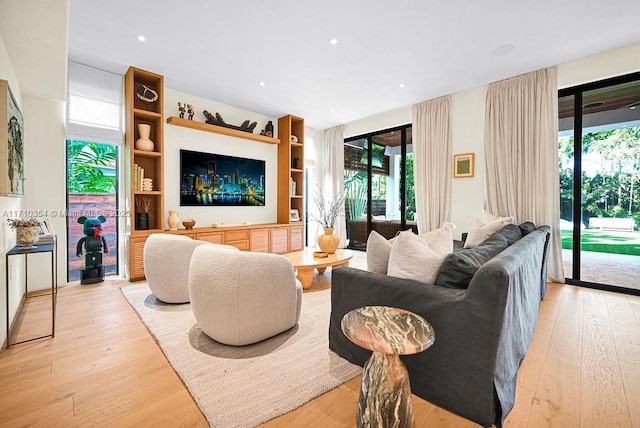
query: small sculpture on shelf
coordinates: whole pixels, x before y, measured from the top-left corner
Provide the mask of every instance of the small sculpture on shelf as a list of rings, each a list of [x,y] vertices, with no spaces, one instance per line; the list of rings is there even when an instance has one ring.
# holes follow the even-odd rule
[[[206,123],[229,128],[234,129],[245,132],[252,133],[256,126],[257,126],[257,122],[251,122],[248,120],[244,121],[241,126],[234,126],[236,125],[227,124],[219,113],[212,114],[204,109],[203,114],[206,119]]]
[[[268,121],[267,125],[265,127],[265,135],[269,137],[273,137],[274,131],[274,126],[272,122],[273,121]]]
[[[186,110],[186,106],[184,103],[178,102],[179,117],[182,118],[184,118]]]
[[[188,121],[189,120],[193,120],[194,112],[193,105],[191,104],[187,104]]]
[[[83,224],[83,232],[85,236],[78,241],[76,251],[76,256],[81,257],[84,249],[85,259],[85,267],[81,273],[81,284],[91,284],[104,281],[104,268],[102,262],[102,252],[108,254],[109,250],[102,234],[102,223],[106,222],[106,218],[103,215],[96,218],[89,218],[82,216],[77,219],[78,223]]]

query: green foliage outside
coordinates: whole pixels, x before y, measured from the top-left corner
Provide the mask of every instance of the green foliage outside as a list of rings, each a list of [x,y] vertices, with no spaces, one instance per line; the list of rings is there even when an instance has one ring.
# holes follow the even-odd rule
[[[622,232],[611,232],[609,233],[593,229],[587,229],[582,231],[581,236],[581,251],[587,251],[640,256],[640,235]],[[572,249],[572,230],[561,230],[562,249]]]
[[[416,206],[415,198],[414,177],[414,159],[413,154],[407,154],[405,166],[406,170],[406,219],[411,221],[415,220]]]
[[[366,207],[367,195],[367,173],[365,172],[352,170],[344,170],[345,201],[347,213],[347,219],[356,219],[362,216]]]
[[[583,208],[582,221],[587,227],[589,217],[631,217],[635,219],[636,228],[640,228],[640,199],[638,195],[640,188],[640,127],[630,127],[585,134],[582,139],[583,151],[583,167],[588,156],[599,153],[597,168],[583,168],[582,181],[582,204]],[[561,219],[572,219],[574,174],[573,167],[573,137],[560,137],[559,142],[560,198]]]
[[[106,176],[101,167],[106,167],[115,168],[117,156],[117,147],[112,145],[103,144],[74,140],[67,140],[67,159],[68,193],[116,193],[116,176]]]

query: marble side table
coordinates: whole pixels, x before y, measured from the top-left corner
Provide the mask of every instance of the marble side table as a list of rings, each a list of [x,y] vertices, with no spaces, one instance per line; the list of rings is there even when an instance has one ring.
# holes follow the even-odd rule
[[[413,418],[410,383],[408,371],[398,356],[419,353],[434,344],[435,336],[432,326],[423,318],[407,310],[383,306],[366,306],[349,312],[342,318],[341,327],[346,337],[356,344],[374,352],[364,366],[357,413],[358,427],[413,427]]]

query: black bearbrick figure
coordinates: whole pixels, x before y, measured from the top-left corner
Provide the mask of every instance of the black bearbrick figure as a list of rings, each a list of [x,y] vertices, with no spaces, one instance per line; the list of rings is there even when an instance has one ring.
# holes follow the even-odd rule
[[[81,284],[91,284],[104,281],[104,269],[102,263],[102,254],[103,248],[105,254],[110,253],[102,233],[102,224],[107,220],[103,215],[96,218],[89,218],[82,216],[77,219],[77,222],[84,225],[83,232],[86,236],[80,239],[77,244],[76,255],[81,258],[84,246],[85,256],[85,267],[82,271],[81,276]]]

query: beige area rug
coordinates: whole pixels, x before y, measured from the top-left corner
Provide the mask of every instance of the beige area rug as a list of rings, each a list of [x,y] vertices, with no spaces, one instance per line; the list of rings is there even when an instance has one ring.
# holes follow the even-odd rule
[[[328,348],[328,329],[330,310],[330,290],[304,294],[301,317],[298,325],[288,331],[259,343],[242,347],[234,347],[221,344],[211,339],[202,332],[194,318],[189,304],[173,305],[159,302],[145,283],[121,287],[122,292],[139,316],[159,345],[174,369],[182,379],[210,424],[215,427],[247,427],[254,426],[286,413],[351,379],[361,373],[361,368],[339,357]]]

